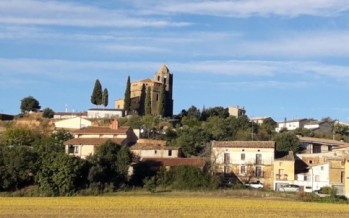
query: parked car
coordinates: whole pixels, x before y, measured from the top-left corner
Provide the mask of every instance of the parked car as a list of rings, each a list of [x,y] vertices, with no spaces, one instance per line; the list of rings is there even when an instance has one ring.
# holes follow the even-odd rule
[[[290,192],[299,192],[300,188],[298,185],[290,184],[286,184],[288,185],[285,185],[281,187],[280,187],[279,191]]]
[[[320,197],[326,197],[330,196],[331,188],[332,187],[323,187],[318,190],[314,191],[314,194],[318,195]]]
[[[245,184],[245,186],[257,189],[259,189],[263,188],[263,184],[258,181],[254,183],[249,183]]]
[[[309,193],[313,192],[312,187],[310,186],[305,186],[303,191]]]

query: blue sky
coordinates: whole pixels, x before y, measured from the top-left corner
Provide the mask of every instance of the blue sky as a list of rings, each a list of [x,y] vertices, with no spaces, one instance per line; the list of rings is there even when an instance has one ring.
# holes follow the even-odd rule
[[[55,111],[64,111],[67,104],[68,111],[84,111],[92,107],[90,99],[95,80],[99,78],[103,87],[109,90],[109,108],[114,107],[114,100],[123,97],[127,76],[130,75],[133,81],[153,76],[162,64],[166,64],[174,75],[174,89],[175,113],[194,105],[199,108],[218,106],[245,106],[248,116],[270,116],[277,120],[297,118],[315,118],[320,119],[327,116],[344,121],[349,121],[349,18],[349,0],[297,0],[287,1],[265,0],[242,0],[222,1],[190,0],[105,0],[101,1],[89,0],[0,0],[0,99],[0,113],[19,114],[20,100],[30,95],[39,100],[42,108],[50,107]]]

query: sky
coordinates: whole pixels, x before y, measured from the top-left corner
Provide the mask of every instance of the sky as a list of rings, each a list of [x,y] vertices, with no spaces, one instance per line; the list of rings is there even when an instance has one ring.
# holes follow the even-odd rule
[[[313,118],[318,119],[329,117],[349,122],[349,4],[348,0],[297,0],[287,1],[265,0],[233,0],[229,1],[213,0],[100,0],[0,0],[0,113],[13,114],[20,114],[20,101],[30,95],[38,100],[42,108],[50,108],[57,112],[80,112],[94,107],[90,101],[95,80],[99,79],[103,88],[107,88],[109,93],[109,108],[114,108],[114,99],[123,98],[128,75],[134,81],[152,77],[164,63],[174,75],[174,113],[178,113],[183,109],[187,109],[193,105],[200,109],[218,106],[237,106],[245,108],[249,117],[264,116],[271,117],[277,121],[299,118]]]

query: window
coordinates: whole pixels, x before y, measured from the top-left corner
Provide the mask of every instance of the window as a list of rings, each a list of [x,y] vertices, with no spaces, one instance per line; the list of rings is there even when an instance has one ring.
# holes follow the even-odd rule
[[[230,167],[228,166],[224,166],[224,175],[226,175],[230,174]]]
[[[158,81],[160,81],[160,76],[157,77]]]
[[[262,168],[259,166],[257,166],[256,169],[256,177],[262,177]]]
[[[315,175],[315,181],[318,182],[320,181],[320,176],[319,175]]]
[[[156,94],[156,101],[160,100],[159,99],[159,94]]]
[[[245,160],[245,153],[241,153],[241,160]]]
[[[154,154],[157,154],[157,150],[154,150]]]
[[[225,164],[229,164],[230,162],[230,154],[228,153],[224,153],[224,162]]]
[[[344,171],[341,171],[341,183],[344,183]]]
[[[170,150],[172,149],[168,150],[168,156],[172,156],[172,150]]]
[[[240,168],[240,174],[245,174],[246,172],[246,166],[245,165],[241,165]]]
[[[262,164],[262,154],[256,154],[256,164]]]
[[[304,181],[308,181],[308,176],[306,175],[304,175]]]
[[[68,152],[70,154],[75,154],[79,153],[79,146],[75,146],[71,145],[70,147],[69,145]]]
[[[312,164],[312,160],[309,160],[309,164]]]
[[[321,166],[321,170],[324,170],[324,168],[325,167]]]

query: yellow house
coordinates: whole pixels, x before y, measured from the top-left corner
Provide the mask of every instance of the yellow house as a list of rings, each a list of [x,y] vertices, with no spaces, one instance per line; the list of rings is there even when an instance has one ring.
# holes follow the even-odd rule
[[[295,160],[293,152],[290,152],[289,154],[281,158],[275,159],[273,165],[273,171],[274,187],[273,185],[274,190],[278,190],[282,185],[287,184],[293,183],[295,179]]]
[[[344,191],[344,195],[348,198],[349,198],[349,158],[346,158],[345,163],[345,171],[344,175],[345,175]]]
[[[115,129],[107,127],[92,127],[92,126],[73,131],[74,138],[64,142],[65,147],[65,151],[67,154],[77,156],[84,159],[89,155],[93,155],[97,147],[103,144],[109,140],[113,141],[114,143],[121,144],[129,145],[135,143],[138,138],[130,127],[122,127]]]
[[[275,141],[213,141],[212,144],[211,160],[214,167],[214,172],[217,174],[222,176],[224,180],[228,180],[234,183],[242,182],[240,183],[256,182],[258,181],[264,184],[264,187],[268,188],[272,188],[273,184],[273,168],[275,149]]]
[[[141,139],[140,139],[139,139],[136,144],[130,147],[130,151],[142,160],[144,158],[176,158],[180,157],[180,151],[179,147],[173,147],[167,146],[167,142],[164,140]]]

